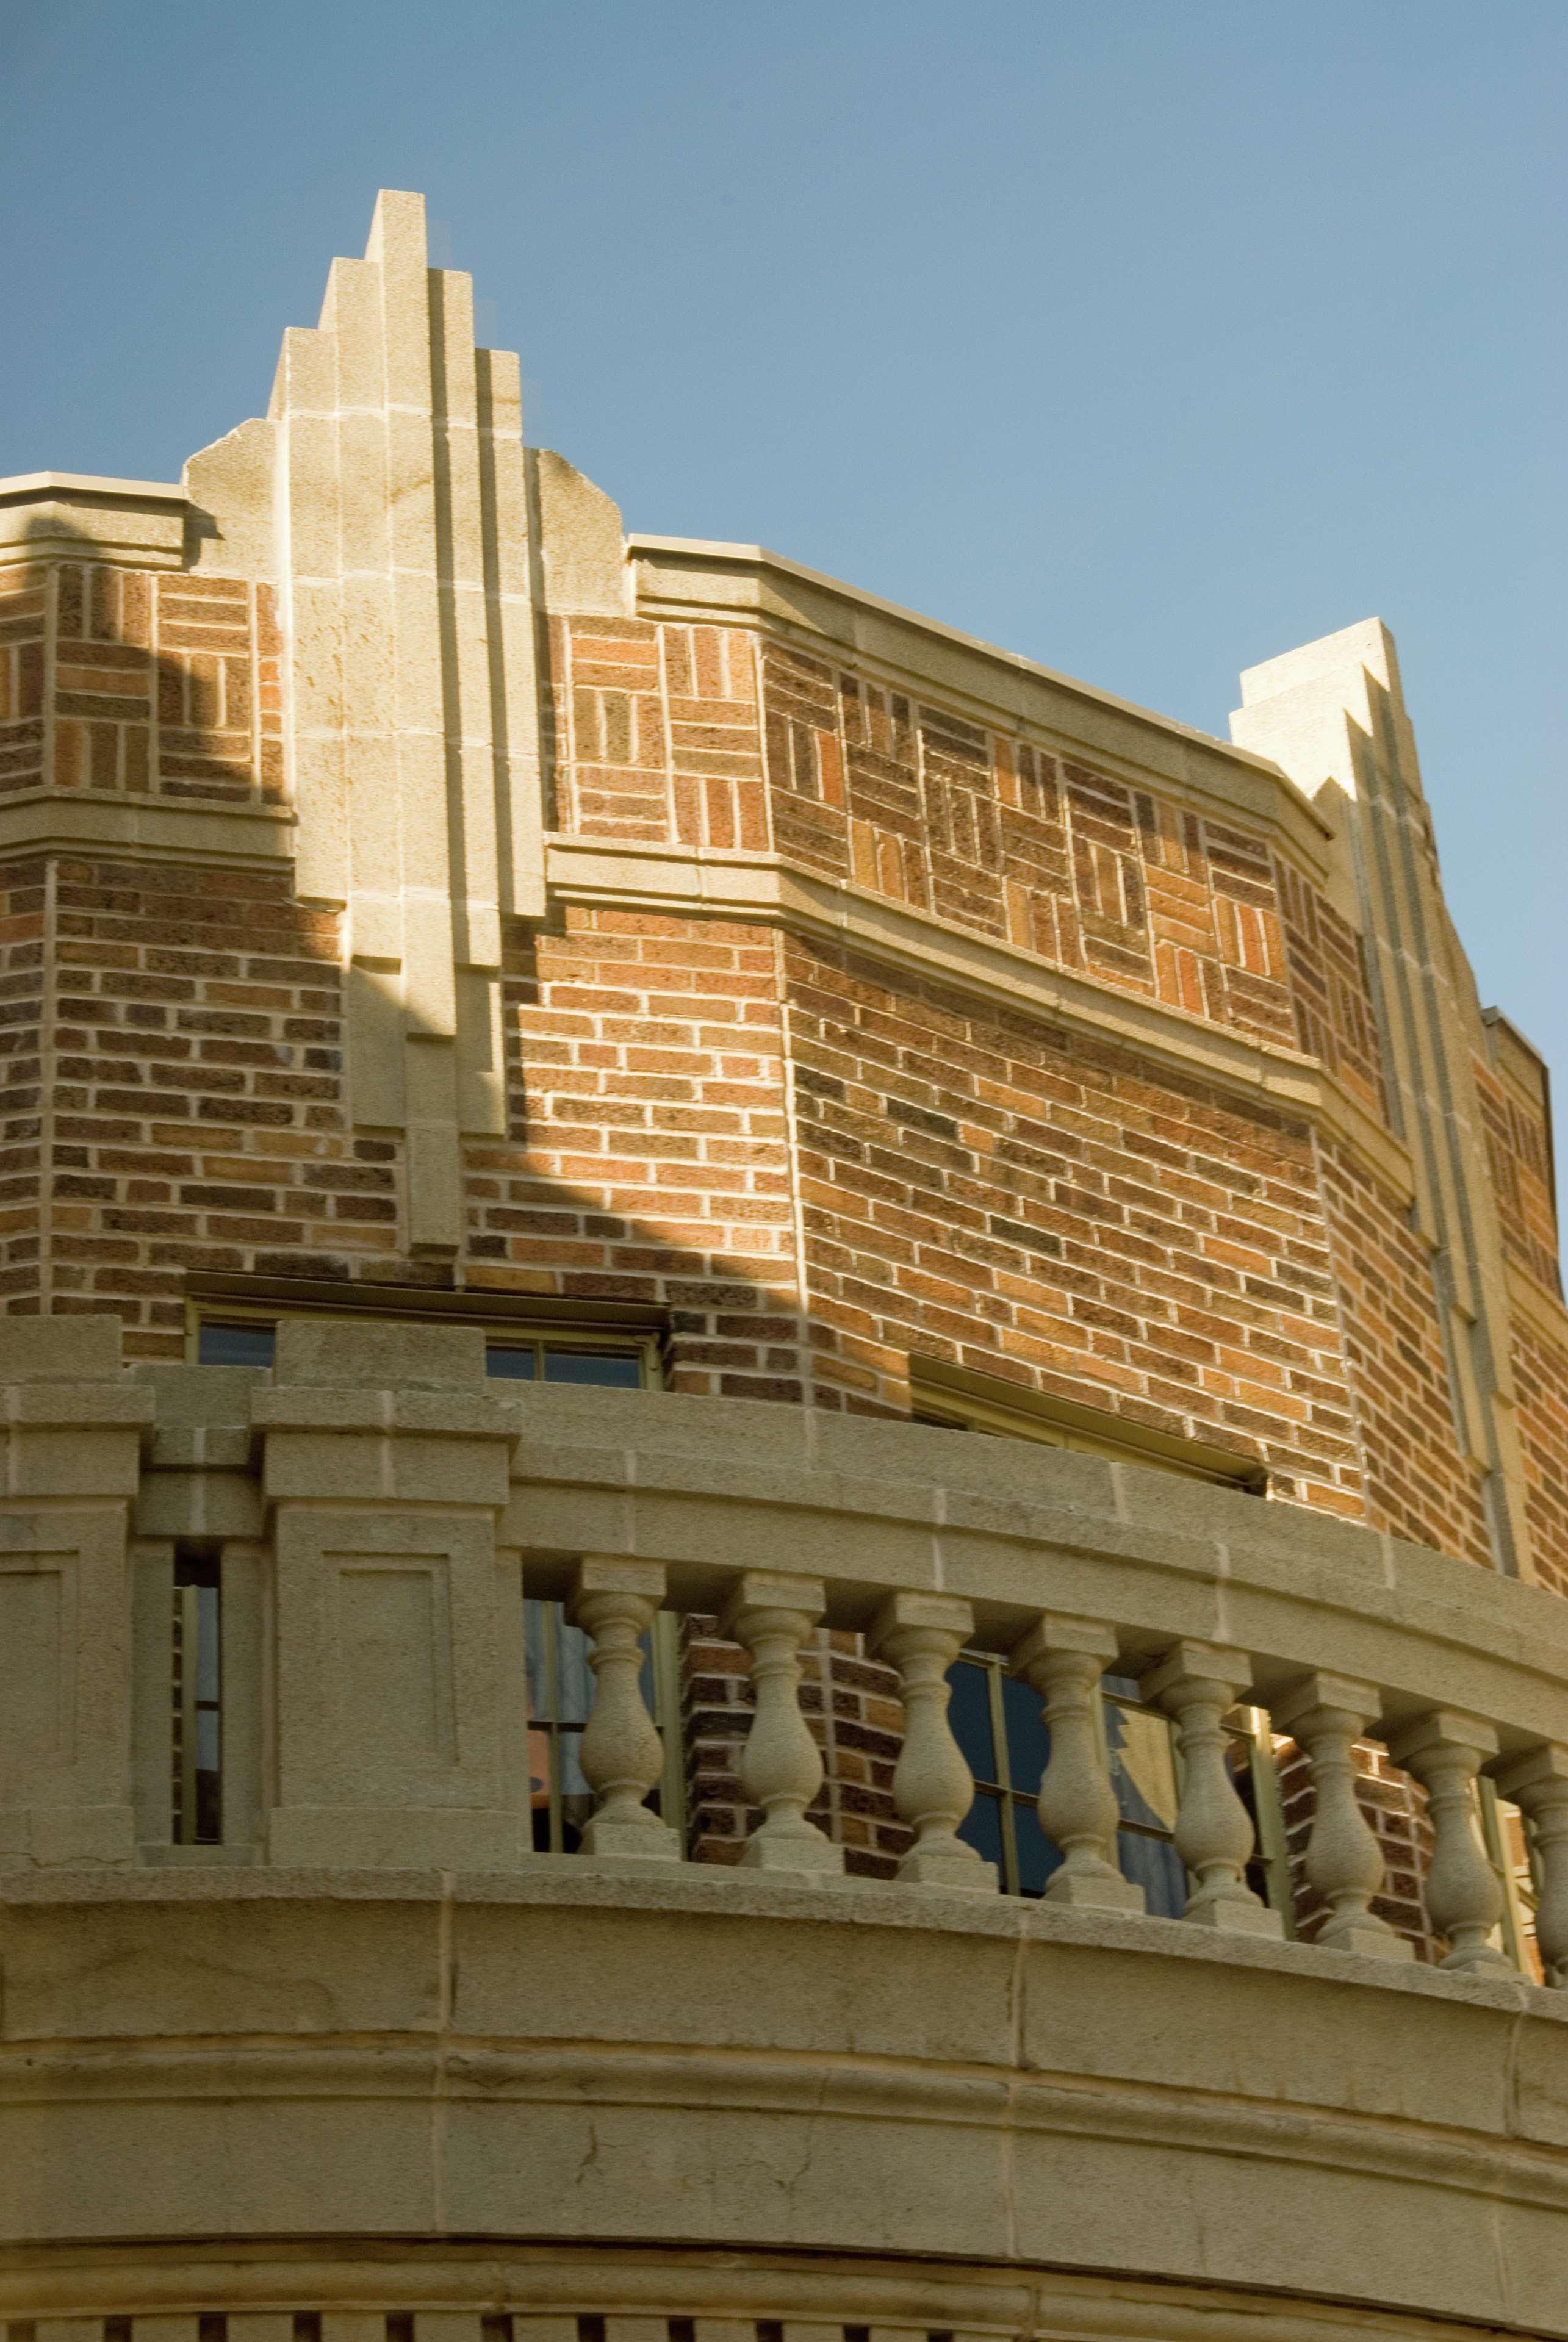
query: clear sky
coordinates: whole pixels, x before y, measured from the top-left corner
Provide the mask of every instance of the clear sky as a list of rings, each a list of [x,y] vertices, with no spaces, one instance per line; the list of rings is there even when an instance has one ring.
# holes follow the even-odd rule
[[[283,326],[314,323],[330,256],[361,252],[378,185],[427,194],[440,261],[474,271],[482,337],[521,351],[530,439],[559,448],[618,498],[633,529],[755,541],[1222,736],[1241,667],[1374,613],[1396,633],[1453,908],[1482,987],[1558,1066],[1561,1155],[1568,1137],[1568,920],[1564,916],[1564,101],[1568,95],[1568,0],[0,0],[1,473],[53,468],[159,478],[266,402]]]

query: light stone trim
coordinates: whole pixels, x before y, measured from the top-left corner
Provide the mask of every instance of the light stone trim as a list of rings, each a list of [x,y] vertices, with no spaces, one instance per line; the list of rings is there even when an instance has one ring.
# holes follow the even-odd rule
[[[1344,808],[1395,1132],[1409,1146],[1415,1182],[1415,1226],[1432,1248],[1433,1279],[1447,1356],[1452,1407],[1460,1447],[1481,1476],[1488,1529],[1499,1567],[1525,1579],[1533,1577],[1527,1486],[1514,1405],[1509,1304],[1511,1288],[1474,1077],[1474,1056],[1490,1054],[1470,972],[1449,919],[1392,637],[1374,618],[1246,671],[1241,677],[1243,706],[1231,719],[1237,741],[1276,756],[1303,787]]]
[[[183,485],[49,472],[0,478],[0,564],[68,559],[155,570],[180,569],[185,566],[190,501]]]
[[[499,994],[500,918],[544,910],[538,697],[518,360],[475,347],[469,277],[428,266],[422,197],[383,190],[364,260],[334,262],[318,327],[286,334],[268,421],[275,441],[273,496],[281,525],[280,594],[287,656],[287,739],[299,821],[297,877],[303,898],[347,908],[347,1076],[356,1126],[406,1132],[406,1243],[415,1257],[455,1258],[462,1233],[461,1136],[503,1136],[506,1107]],[[231,463],[245,472],[252,451],[236,444]],[[223,448],[206,467],[222,483]]]
[[[298,2238],[303,2287],[339,2238],[384,2237],[323,2286],[317,2306],[362,2313],[369,2301],[463,2312],[474,2293],[421,2280],[408,2235],[486,2234],[491,2297],[550,2311],[735,2313],[759,2297],[686,2290],[689,2260],[623,2294],[506,2282],[518,2229],[621,2252],[631,2205],[639,2237],[724,2254],[774,2284],[787,2317],[830,2322],[837,2255],[879,2252],[852,2280],[950,2287],[948,2326],[985,2329],[992,2283],[1062,2285],[1063,2267],[1096,2269],[1106,2336],[1184,2330],[1111,2322],[1121,2297],[1203,2308],[1254,2288],[1302,2312],[1356,2303],[1367,2333],[1378,2314],[1465,2318],[1554,2342],[1568,2331],[1559,2232],[1568,2214],[1560,2139],[1568,2113],[1568,2009],[1517,1978],[1464,1979],[1149,1920],[889,1886],[862,1893],[749,1874],[598,1875],[591,1864],[541,1857],[517,1880],[246,1873],[18,1882],[0,1896],[11,2057],[0,2062],[0,2229],[11,2238],[1,2302],[25,2271],[45,2308],[122,2306],[126,2292],[72,2298],[70,2268],[114,2252],[139,2314],[184,2314],[158,2259],[191,2269],[187,2235],[223,2236],[241,2307],[302,2297],[251,2288],[244,2263]],[[270,2145],[265,2157],[216,2151],[253,2115]],[[859,2322],[913,2323],[929,2297],[919,2289]],[[83,2177],[44,2199],[25,2184],[39,2169]],[[165,2153],[146,2156],[138,2108],[156,2109]],[[126,2234],[166,2239],[160,2253],[127,2255]],[[810,2255],[811,2289],[798,2291],[794,2255]],[[431,2236],[438,2267],[466,2256]]]
[[[103,848],[134,860],[213,863],[274,870],[287,865],[294,854],[295,815],[290,809],[259,806],[207,806],[118,799],[104,795],[76,796],[55,789],[22,792],[0,804],[0,855]]]

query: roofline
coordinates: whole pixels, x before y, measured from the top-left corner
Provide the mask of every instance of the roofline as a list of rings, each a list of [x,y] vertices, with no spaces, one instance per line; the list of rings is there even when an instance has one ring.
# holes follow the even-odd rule
[[[626,540],[628,559],[635,559],[639,552],[670,554],[739,565],[770,568],[1030,676],[1212,751],[1217,749],[1229,758],[1284,786],[1327,836],[1334,836],[1334,826],[1279,765],[1254,752],[1016,653],[759,545],[630,532]]]
[[[85,495],[125,500],[188,504],[190,499],[183,485],[40,470],[27,475],[0,476],[0,501],[57,492],[78,495]]]

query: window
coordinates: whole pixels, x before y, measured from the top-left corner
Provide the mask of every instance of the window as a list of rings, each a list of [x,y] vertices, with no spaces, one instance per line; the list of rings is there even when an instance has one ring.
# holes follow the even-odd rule
[[[1107,1410],[1024,1390],[1000,1378],[913,1356],[910,1361],[912,1420],[927,1426],[1012,1438],[1165,1470],[1255,1495],[1266,1494],[1267,1474],[1262,1466],[1223,1449],[1137,1425]]]
[[[652,1335],[622,1335],[587,1328],[535,1332],[524,1327],[492,1328],[487,1327],[487,1372],[492,1378],[627,1388],[658,1386],[657,1342]],[[246,1316],[204,1315],[197,1320],[195,1336],[196,1362],[204,1365],[272,1368],[278,1316],[258,1314]],[[475,1321],[432,1319],[435,1323]]]
[[[992,1654],[966,1653],[949,1673],[951,1727],[975,1779],[975,1799],[959,1834],[998,1868],[1005,1893],[1040,1897],[1063,1857],[1041,1832],[1034,1804],[1050,1749],[1039,1695]],[[1124,1876],[1143,1887],[1148,1910],[1155,1916],[1180,1917],[1189,1892],[1187,1874],[1173,1844],[1180,1785],[1180,1759],[1171,1726],[1162,1713],[1140,1705],[1135,1681],[1108,1675],[1103,1680],[1101,1710],[1109,1768],[1119,1807],[1118,1860]],[[1266,1722],[1258,1710],[1234,1710],[1227,1728],[1232,1777],[1259,1832],[1257,1853],[1248,1870],[1248,1884],[1292,1924],[1282,1819]]]

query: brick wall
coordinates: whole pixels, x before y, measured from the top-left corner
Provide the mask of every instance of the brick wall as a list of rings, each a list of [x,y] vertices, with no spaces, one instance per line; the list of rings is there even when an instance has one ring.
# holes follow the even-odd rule
[[[62,857],[52,866],[51,959],[55,986],[55,1080],[47,1106],[54,1173],[50,1222],[54,1309],[119,1310],[130,1356],[183,1356],[186,1276],[191,1269],[345,1276],[360,1255],[397,1249],[397,1208],[387,1147],[350,1136],[341,1094],[336,921],[295,904],[287,876],[152,863]]]
[[[49,574],[46,565],[9,565],[0,567],[0,796],[39,786],[45,768],[45,669]]]
[[[1551,1341],[1520,1313],[1516,1312],[1513,1353],[1517,1422],[1528,1485],[1527,1506],[1534,1561],[1541,1581],[1568,1596],[1568,1349]]]
[[[880,970],[839,950],[787,946],[803,1216],[820,1402],[907,1411],[910,1351],[1003,1376],[1023,1389],[1090,1401],[1156,1430],[1197,1437],[1269,1465],[1302,1498],[1351,1513],[1360,1510],[1360,1484],[1310,1135],[1289,1116],[1155,1067],[1121,1048]]]
[[[278,652],[270,587],[176,574],[144,573],[87,563],[60,563],[54,566],[54,616],[45,691],[53,726],[49,776],[55,787],[185,802],[280,804],[284,795]]]
[[[42,1251],[43,1187],[45,956],[51,873],[45,860],[35,859],[0,866],[0,1310],[34,1313],[39,1308],[45,1271]]]
[[[1477,1058],[1473,1066],[1493,1183],[1505,1246],[1511,1258],[1555,1298],[1562,1294],[1550,1140],[1543,1114],[1528,1106],[1493,1069]]]
[[[824,1782],[808,1817],[846,1849],[846,1868],[851,1876],[891,1877],[913,1838],[892,1805],[891,1782],[903,1733],[895,1672],[865,1657],[859,1636],[819,1629],[802,1652],[801,1706],[824,1761]],[[748,1804],[739,1777],[740,1758],[755,1705],[745,1652],[719,1636],[716,1619],[693,1614],[682,1619],[681,1703],[688,1771],[688,1849],[693,1860],[736,1864],[760,1815]]]
[[[1490,1567],[1491,1549],[1477,1478],[1459,1454],[1448,1368],[1426,1246],[1410,1224],[1407,1212],[1347,1150],[1323,1139],[1316,1150],[1360,1446],[1366,1471],[1366,1518],[1404,1538],[1435,1545]]]
[[[671,1311],[668,1381],[676,1390],[797,1400],[802,1396],[795,1228],[776,939],[768,929],[732,923],[569,908],[555,930],[510,928],[504,976],[514,1122],[508,1142],[469,1146],[469,1283],[487,1289],[657,1304]]]
[[[1433,1845],[1422,1788],[1408,1775],[1392,1765],[1384,1750],[1365,1742],[1355,1747],[1358,1806],[1376,1837],[1385,1863],[1384,1888],[1372,1901],[1372,1910],[1412,1943],[1422,1962],[1435,1963],[1443,1949],[1442,1939],[1433,1935],[1426,1912],[1421,1886]],[[1308,1759],[1293,1740],[1276,1742],[1276,1755],[1298,1931],[1308,1941],[1315,1940],[1328,1915],[1327,1908],[1305,1878],[1305,1853],[1316,1808]]]

